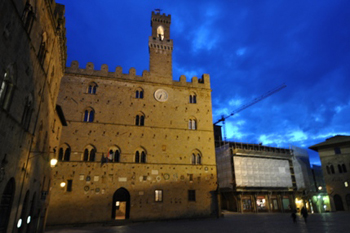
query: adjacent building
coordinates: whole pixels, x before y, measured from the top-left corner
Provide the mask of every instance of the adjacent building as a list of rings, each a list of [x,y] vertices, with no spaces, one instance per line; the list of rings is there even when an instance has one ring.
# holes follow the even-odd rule
[[[221,207],[228,210],[240,212],[285,212],[295,208],[295,198],[297,187],[296,179],[293,168],[293,159],[292,150],[286,149],[246,143],[227,142],[224,145],[216,148],[216,155],[218,170],[218,176],[219,188],[221,195]]]
[[[98,70],[94,69],[94,65],[89,62],[85,68],[80,68],[78,62],[74,61],[67,69],[62,81],[58,101],[64,111],[68,126],[63,129],[57,157],[59,162],[53,170],[52,191],[48,221],[49,225],[114,221],[123,219],[140,220],[183,218],[216,215],[217,207],[216,193],[217,187],[217,178],[212,120],[211,93],[209,75],[205,74],[200,78],[194,77],[188,83],[185,76],[181,76],[179,81],[174,81],[172,74],[172,62],[173,42],[170,36],[171,16],[152,12],[151,21],[151,31],[148,43],[150,62],[149,71],[143,71],[141,76],[136,74],[136,70],[132,68],[125,74],[120,66],[111,72],[105,64]]]
[[[64,6],[56,3],[52,0],[33,0],[21,1],[7,0],[0,3],[0,94],[0,232],[43,232],[48,208],[51,175],[50,160],[57,156],[62,127],[65,123],[61,108],[56,103],[60,82],[64,71],[66,60],[66,51]]]
[[[318,152],[321,160],[323,173],[326,185],[327,192],[330,198],[331,211],[350,211],[350,189],[349,185],[350,181],[350,136],[344,136],[338,135],[328,139],[324,142],[311,146],[309,148]]]

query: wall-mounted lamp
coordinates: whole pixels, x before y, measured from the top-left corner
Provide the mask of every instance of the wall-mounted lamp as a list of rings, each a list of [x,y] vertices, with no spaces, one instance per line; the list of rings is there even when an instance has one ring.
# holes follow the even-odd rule
[[[63,189],[64,188],[66,184],[65,182],[61,182],[60,185]]]
[[[318,190],[322,190],[322,186],[320,186],[319,185]]]
[[[50,160],[50,165],[51,167],[55,167],[57,164],[58,160],[55,158],[54,158]]]

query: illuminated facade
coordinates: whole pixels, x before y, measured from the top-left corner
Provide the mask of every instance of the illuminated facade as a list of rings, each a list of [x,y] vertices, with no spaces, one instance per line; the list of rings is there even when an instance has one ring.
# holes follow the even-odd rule
[[[173,43],[170,37],[171,16],[152,12],[151,21],[152,32],[148,42],[150,61],[149,71],[143,71],[141,76],[137,75],[135,69],[131,68],[128,73],[123,73],[121,67],[117,67],[113,72],[109,71],[107,65],[102,65],[101,70],[95,70],[93,63],[88,63],[85,69],[81,69],[75,60],[68,68],[62,80],[58,102],[62,105],[68,124],[63,130],[58,157],[59,161],[53,171],[52,190],[48,220],[49,225],[113,221],[122,219],[143,220],[181,218],[216,215],[217,208],[216,201],[217,178],[212,121],[211,93],[209,75],[204,74],[200,79],[193,77],[191,82],[187,82],[185,76],[181,76],[179,81],[173,81],[172,72],[172,59]]]
[[[0,63],[0,202],[0,232],[43,232],[46,219],[49,200],[51,175],[50,160],[57,156],[62,127],[65,123],[61,108],[56,105],[59,85],[64,71],[66,60],[64,5],[57,4],[52,0],[34,0],[22,1],[6,0],[0,2],[0,52],[1,56]]]
[[[287,149],[271,147],[254,144],[240,143],[230,142],[222,146],[216,148],[216,155],[218,170],[218,179],[221,196],[221,204],[223,209],[240,212],[285,212],[295,208],[295,197],[297,186],[293,168],[292,151]]]
[[[329,196],[330,201],[331,211],[350,211],[350,186],[349,188],[350,180],[350,136],[342,136],[338,135],[328,139],[324,142],[311,146],[309,148],[318,152],[321,160],[323,173],[326,185],[326,189]]]

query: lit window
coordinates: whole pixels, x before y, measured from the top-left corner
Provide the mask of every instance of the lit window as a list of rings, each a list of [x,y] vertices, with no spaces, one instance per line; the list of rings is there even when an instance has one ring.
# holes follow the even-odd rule
[[[346,187],[348,187],[348,182],[346,180],[344,183],[345,188]]]
[[[195,119],[190,119],[188,123],[188,129],[196,130],[197,128],[197,123]]]
[[[155,202],[162,202],[163,201],[163,197],[162,190],[155,190]]]
[[[12,101],[12,99],[14,92],[14,81],[13,70],[12,66],[9,66],[8,70],[5,72],[3,81],[2,82],[0,88],[0,105],[4,110],[9,111],[10,106]]]
[[[161,39],[161,42],[164,38],[164,28],[161,26],[160,25],[157,29],[157,35],[160,41]]]

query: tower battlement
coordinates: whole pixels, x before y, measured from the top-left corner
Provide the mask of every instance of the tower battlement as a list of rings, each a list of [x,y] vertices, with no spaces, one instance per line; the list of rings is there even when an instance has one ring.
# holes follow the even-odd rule
[[[165,23],[170,24],[171,22],[171,16],[170,14],[166,15],[164,12],[163,14],[152,11],[151,22],[152,23],[154,21],[162,23]]]
[[[65,74],[87,75],[100,77],[105,78],[112,78],[132,80],[139,81],[145,81],[149,82],[158,83],[157,79],[151,76],[149,71],[145,70],[143,71],[141,76],[136,75],[136,68],[130,68],[128,73],[123,73],[122,67],[118,66],[114,72],[110,72],[108,65],[104,64],[102,65],[100,70],[95,70],[94,63],[88,62],[85,69],[79,68],[79,61],[72,61],[70,67],[66,67]],[[173,80],[171,85],[177,86],[181,86],[201,88],[210,89],[210,79],[209,74],[203,74],[201,78],[195,77],[197,76],[192,77],[191,82],[186,82],[187,79],[185,75],[181,75],[178,82]]]

